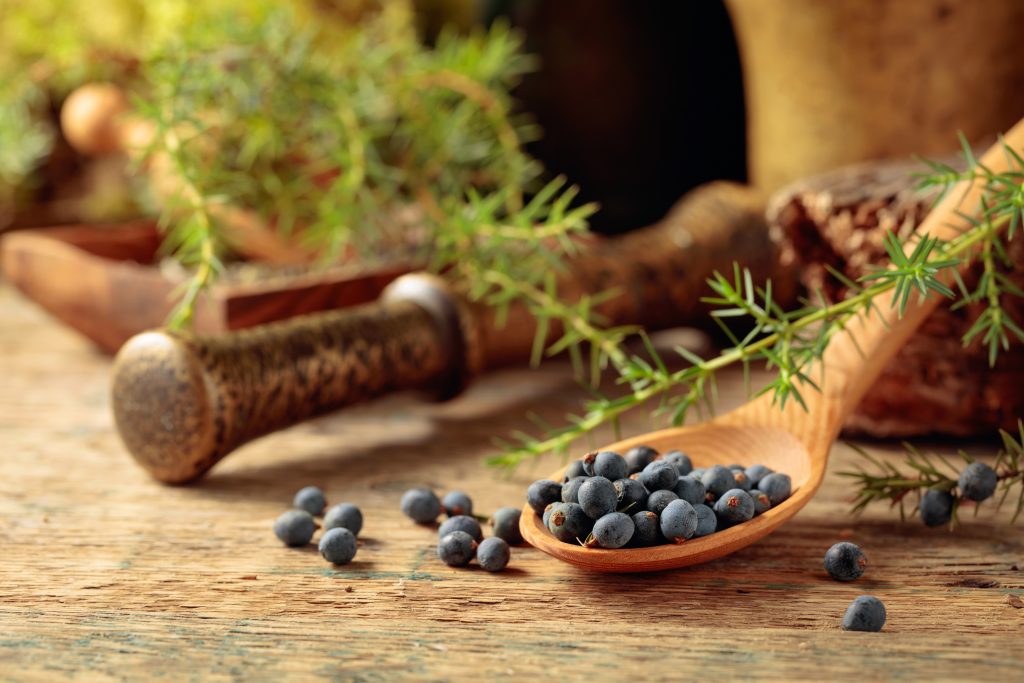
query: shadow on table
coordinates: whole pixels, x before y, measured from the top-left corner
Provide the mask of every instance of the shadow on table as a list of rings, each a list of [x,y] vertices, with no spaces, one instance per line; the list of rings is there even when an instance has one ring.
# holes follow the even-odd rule
[[[187,494],[231,498],[280,500],[304,485],[315,484],[327,490],[367,487],[376,492],[401,492],[412,486],[425,485],[441,491],[452,487],[445,474],[454,473],[458,479],[464,472],[480,466],[479,457],[494,452],[493,441],[518,429],[529,430],[533,426],[524,416],[528,411],[558,424],[567,412],[577,410],[588,393],[576,384],[566,367],[537,371],[505,371],[486,376],[456,400],[442,404],[422,403],[408,397],[390,397],[366,406],[358,406],[275,435],[269,435],[229,456],[230,460],[213,468],[204,478],[181,489]],[[531,467],[523,467],[531,478],[542,476]]]

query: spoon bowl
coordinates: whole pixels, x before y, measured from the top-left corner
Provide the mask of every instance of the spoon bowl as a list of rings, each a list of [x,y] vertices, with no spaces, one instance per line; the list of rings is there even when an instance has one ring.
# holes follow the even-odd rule
[[[576,566],[602,572],[638,572],[662,570],[702,563],[723,557],[761,539],[789,520],[810,501],[824,478],[829,452],[846,418],[885,367],[942,299],[934,295],[925,297],[911,296],[902,315],[886,301],[854,317],[833,337],[821,358],[804,371],[819,388],[800,387],[806,408],[792,399],[783,407],[773,404],[771,395],[763,395],[732,412],[706,423],[657,431],[620,441],[599,449],[622,453],[636,445],[648,445],[662,453],[677,449],[687,453],[696,467],[734,463],[746,465],[760,463],[792,477],[793,493],[787,500],[746,522],[712,534],[680,543],[633,549],[599,549],[561,542],[550,533],[530,506],[524,506],[519,525],[524,539],[536,548]],[[918,233],[949,241],[971,226],[971,216],[977,213],[985,186],[977,181],[949,191],[921,225]],[[1024,119],[980,158],[980,164],[997,174],[1008,170],[1012,161],[1003,144],[1015,150],[1024,150]],[[561,482],[565,467],[550,478]],[[952,273],[944,272],[947,285],[953,281]],[[916,240],[909,240],[908,252],[916,246]]]
[[[688,454],[695,467],[735,463],[747,466],[760,463],[791,476],[794,491],[786,501],[747,522],[705,537],[693,539],[679,545],[666,545],[634,549],[599,549],[561,542],[544,527],[541,518],[528,506],[524,507],[521,519],[521,531],[525,540],[535,547],[559,559],[583,568],[606,572],[642,572],[663,570],[702,563],[727,555],[766,536],[788,520],[808,502],[821,483],[824,473],[824,461],[812,458],[801,441],[783,429],[768,427],[743,427],[723,425],[712,422],[683,428],[663,430],[611,444],[605,449],[622,453],[637,445],[648,445],[663,453],[672,450],[680,450]],[[561,482],[565,467],[550,477]]]

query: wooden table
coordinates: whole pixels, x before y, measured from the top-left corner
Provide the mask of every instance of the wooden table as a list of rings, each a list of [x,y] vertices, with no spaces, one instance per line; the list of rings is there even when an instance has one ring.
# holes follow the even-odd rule
[[[554,420],[578,408],[582,395],[563,366],[501,373],[485,379],[458,401],[435,406],[396,396],[254,442],[221,464],[199,485],[172,489],[155,483],[128,458],[112,428],[107,391],[108,358],[0,284],[0,678],[16,680],[197,679],[279,680],[288,675],[344,680],[445,679],[739,680],[801,678],[1024,680],[1024,532],[1009,525],[1009,514],[984,511],[958,531],[928,530],[881,507],[856,520],[848,514],[849,483],[833,475],[859,458],[846,445],[834,448],[830,474],[814,502],[777,534],[731,557],[697,568],[649,575],[611,576],[582,573],[527,547],[514,549],[511,568],[502,574],[445,567],[434,557],[435,531],[409,523],[396,509],[402,492],[415,484],[468,491],[481,511],[520,503],[526,484],[555,468],[553,457],[530,465],[503,480],[481,463],[494,438],[526,426],[528,410]],[[332,501],[349,500],[361,506],[367,519],[355,563],[335,570],[313,548],[286,549],[271,535],[271,521],[287,507],[294,491],[307,483],[323,486]],[[867,575],[851,585],[829,581],[820,564],[825,549],[841,538],[859,543],[871,559]],[[889,619],[882,634],[843,633],[838,622],[850,599],[862,593],[876,594],[887,604]],[[626,434],[649,428],[649,419],[639,413],[626,420]],[[727,404],[741,400],[735,380],[724,383]],[[872,452],[895,458],[898,447],[873,443]]]

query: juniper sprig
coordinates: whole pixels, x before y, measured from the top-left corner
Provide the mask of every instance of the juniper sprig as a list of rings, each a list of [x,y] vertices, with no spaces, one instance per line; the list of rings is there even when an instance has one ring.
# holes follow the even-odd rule
[[[948,458],[936,453],[928,454],[910,444],[904,443],[905,454],[901,467],[873,456],[857,446],[850,444],[871,467],[871,471],[863,467],[837,473],[841,476],[851,479],[857,488],[852,511],[860,514],[870,503],[889,502],[890,506],[899,508],[901,519],[907,519],[907,498],[918,501],[925,490],[934,489],[949,491],[953,496],[953,514],[951,520],[952,525],[959,523],[958,512],[964,500],[957,489],[960,471]],[[998,484],[996,508],[1002,508],[1008,499],[1014,507],[1011,523],[1015,523],[1024,510],[1024,420],[1018,422],[1018,436],[1000,429],[1003,447],[997,454],[993,468],[997,476]],[[966,466],[975,460],[960,450],[959,455]]]
[[[941,186],[940,198],[964,181],[981,182],[984,191],[977,218],[969,217],[967,228],[949,241],[914,234],[910,249],[891,232],[884,241],[892,266],[875,270],[854,281],[832,268],[829,272],[849,290],[846,299],[828,304],[822,292],[816,292],[797,310],[785,311],[773,297],[771,282],[756,286],[749,272],[736,265],[731,278],[717,272],[708,284],[712,295],[702,299],[716,308],[711,314],[732,343],[715,357],[703,358],[681,347],[674,350],[688,365],[678,370],[668,371],[666,362],[646,343],[647,357],[622,353],[606,355],[628,391],[621,396],[590,401],[583,416],[569,416],[567,426],[549,430],[541,437],[518,433],[513,443],[499,442],[503,452],[489,460],[491,464],[511,468],[526,459],[550,452],[565,454],[573,443],[603,425],[616,422],[624,412],[655,400],[660,402],[656,412],[668,414],[673,425],[683,424],[692,411],[714,413],[717,372],[726,367],[741,365],[749,387],[750,367],[757,364],[770,372],[767,383],[751,393],[771,393],[774,403],[782,408],[790,399],[805,408],[804,391],[818,391],[818,381],[808,373],[813,364],[821,359],[832,338],[855,316],[877,313],[886,300],[902,314],[911,297],[942,296],[958,306],[983,300],[987,309],[962,338],[965,346],[979,340],[988,345],[991,362],[1013,342],[1024,342],[1023,322],[1014,320],[1004,305],[1007,297],[1024,296],[1003,271],[1009,265],[1005,245],[1019,235],[1024,218],[1024,157],[1003,142],[1010,170],[997,174],[980,163],[965,145],[968,168],[962,172],[942,164],[930,163],[932,173],[921,175],[921,186]],[[985,273],[972,289],[958,273],[958,268],[980,257]],[[747,334],[738,337],[725,322],[740,317],[752,323]],[[590,340],[594,345],[604,342],[599,331]],[[949,276],[957,287],[946,285]]]

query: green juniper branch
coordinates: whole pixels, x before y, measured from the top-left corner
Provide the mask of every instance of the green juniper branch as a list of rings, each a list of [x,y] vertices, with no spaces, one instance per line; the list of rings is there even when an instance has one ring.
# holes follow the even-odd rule
[[[747,377],[750,363],[760,362],[773,373],[771,381],[756,393],[770,393],[781,408],[790,398],[806,408],[801,390],[818,388],[806,371],[812,362],[821,358],[831,339],[856,315],[878,312],[877,299],[891,291],[891,304],[902,314],[911,296],[942,296],[954,300],[959,293],[946,283],[947,277],[955,282],[963,301],[984,298],[989,308],[963,337],[965,346],[980,334],[989,347],[991,361],[1009,345],[1009,333],[1024,342],[1024,335],[1002,306],[1002,297],[1023,295],[993,264],[996,253],[1005,261],[1002,233],[1012,240],[1024,213],[1024,161],[1016,151],[1004,146],[1012,169],[999,175],[981,165],[965,146],[970,168],[962,172],[941,164],[931,164],[934,174],[922,177],[922,186],[942,185],[942,197],[961,181],[981,181],[985,187],[980,219],[970,218],[968,228],[948,242],[927,236],[912,236],[916,243],[908,254],[894,233],[886,234],[885,247],[892,265],[868,274],[855,283],[834,269],[829,271],[851,290],[847,299],[831,304],[807,303],[796,311],[784,312],[772,297],[771,283],[755,287],[749,272],[736,266],[731,280],[718,272],[708,283],[714,295],[702,299],[716,307],[712,314],[734,345],[708,360],[679,347],[675,351],[690,365],[670,373],[652,348],[647,349],[655,365],[635,355],[614,362],[621,383],[628,383],[632,391],[618,398],[588,402],[584,415],[569,417],[569,425],[538,438],[520,434],[516,444],[500,442],[503,452],[488,461],[497,466],[512,467],[527,458],[550,452],[566,453],[574,441],[652,399],[661,398],[663,412],[670,412],[672,424],[682,424],[692,408],[713,410],[714,373],[726,367],[739,364]],[[955,269],[980,248],[986,273],[972,294]],[[741,340],[722,321],[740,317],[753,321],[753,328]]]
[[[888,501],[892,507],[899,507],[901,520],[907,517],[905,506],[907,497],[916,496],[918,500],[924,491],[932,489],[947,491],[953,494],[953,511],[951,522],[955,525],[958,521],[957,511],[965,501],[958,490],[959,470],[942,455],[924,453],[910,444],[905,444],[904,470],[891,463],[873,457],[862,449],[848,443],[871,465],[872,472],[860,466],[856,470],[839,472],[839,476],[850,478],[858,489],[852,511],[859,513],[872,503]],[[1017,489],[1012,523],[1016,521],[1024,510],[1024,421],[1018,421],[1019,437],[1001,430],[1003,445],[996,458],[994,468],[1001,495],[995,507],[1001,507],[1013,491]],[[967,465],[974,460],[961,450],[959,454]]]

